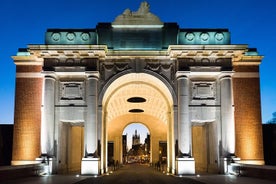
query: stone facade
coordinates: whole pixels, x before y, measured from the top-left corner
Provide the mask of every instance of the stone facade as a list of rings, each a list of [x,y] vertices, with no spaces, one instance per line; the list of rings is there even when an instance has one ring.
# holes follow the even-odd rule
[[[29,163],[37,158],[36,162],[48,159],[49,173],[80,169],[82,174],[99,174],[108,172],[107,146],[110,141],[114,146],[114,156],[121,164],[123,161],[122,134],[124,127],[131,123],[138,122],[147,126],[151,135],[151,162],[157,162],[159,158],[159,143],[167,142],[167,171],[176,174],[193,174],[197,172],[227,172],[227,167],[232,159],[247,163],[263,164],[259,72],[259,67],[262,57],[246,45],[234,45],[230,43],[230,32],[226,29],[180,29],[176,23],[163,23],[149,12],[147,4],[143,4],[138,12],[126,11],[112,23],[99,23],[95,29],[50,29],[46,31],[45,44],[39,45],[31,45],[25,50],[21,49],[13,58],[17,67],[16,100],[14,131],[13,164]],[[145,102],[131,103],[127,100],[134,97],[144,98]],[[141,24],[141,19],[146,20],[146,24]],[[72,151],[73,147],[78,147],[78,151]]]

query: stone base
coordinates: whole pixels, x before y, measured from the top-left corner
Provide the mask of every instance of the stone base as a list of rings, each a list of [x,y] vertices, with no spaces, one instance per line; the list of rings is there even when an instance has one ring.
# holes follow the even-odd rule
[[[54,158],[36,158],[36,163],[43,163],[43,165],[44,163],[43,170],[39,172],[42,172],[38,174],[40,175],[48,175],[55,174],[57,172],[56,163],[56,159]]]
[[[257,165],[265,165],[265,161],[262,159],[258,160],[254,159],[255,160],[241,160],[235,161],[240,164]]]
[[[15,160],[17,161],[12,160],[11,163],[11,165],[27,165],[40,163],[42,163],[35,160]]]
[[[179,175],[191,175],[195,174],[195,162],[194,158],[176,158],[176,174]]]
[[[221,159],[220,169],[220,173],[223,174],[231,174],[229,173],[233,171],[232,170],[230,166],[232,164],[230,163],[235,163],[241,160],[240,159],[240,158],[235,157],[231,158],[232,157],[228,158],[230,157],[226,157]]]
[[[84,175],[99,175],[100,173],[100,159],[98,158],[83,158],[81,162],[81,174]]]

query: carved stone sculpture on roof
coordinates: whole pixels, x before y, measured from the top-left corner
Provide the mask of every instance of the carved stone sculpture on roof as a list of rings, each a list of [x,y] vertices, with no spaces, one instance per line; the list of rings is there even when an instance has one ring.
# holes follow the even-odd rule
[[[145,2],[142,2],[138,10],[136,11],[132,11],[129,9],[124,10],[124,11],[121,15],[117,16],[115,20],[112,24],[113,27],[161,27],[164,25],[163,24],[158,17],[150,12],[150,7],[149,3]]]

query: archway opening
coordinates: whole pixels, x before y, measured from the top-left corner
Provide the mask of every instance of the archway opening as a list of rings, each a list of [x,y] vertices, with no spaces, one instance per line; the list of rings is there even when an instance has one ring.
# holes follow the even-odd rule
[[[150,133],[150,155],[149,162],[156,163],[166,156],[165,161],[170,169],[174,168],[174,160],[175,156],[174,147],[175,143],[174,136],[174,124],[173,101],[171,92],[164,82],[153,76],[145,73],[131,73],[119,77],[112,82],[105,91],[102,101],[103,112],[102,113],[103,122],[102,127],[102,145],[104,145],[102,151],[102,158],[103,162],[102,165],[107,167],[108,161],[108,154],[113,154],[113,160],[118,161],[122,165],[125,161],[123,151],[123,134],[124,130],[129,124],[136,123],[140,123],[146,126]],[[111,153],[109,153],[110,149],[113,149]]]
[[[150,133],[147,127],[140,123],[131,123],[124,129],[122,137],[123,141],[122,140],[123,152],[123,163],[149,163],[150,161]]]

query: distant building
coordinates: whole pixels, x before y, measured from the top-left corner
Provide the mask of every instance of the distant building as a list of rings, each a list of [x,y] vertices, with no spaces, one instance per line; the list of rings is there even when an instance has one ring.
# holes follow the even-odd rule
[[[137,134],[137,130],[135,130],[135,133],[132,137],[132,147],[138,145],[142,144],[140,142],[140,134]]]
[[[147,134],[147,138],[146,136],[144,143],[145,147],[145,150],[146,154],[150,154],[150,145],[151,147],[150,142],[150,134]]]
[[[122,139],[123,153],[123,163],[127,162],[126,161],[128,148],[127,147],[127,135],[122,135]]]

